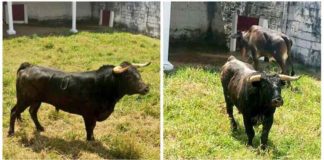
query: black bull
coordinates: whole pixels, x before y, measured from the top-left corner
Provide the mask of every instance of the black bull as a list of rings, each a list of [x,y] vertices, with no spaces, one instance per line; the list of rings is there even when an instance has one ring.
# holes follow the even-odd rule
[[[283,74],[289,75],[289,70],[288,68],[290,65],[291,69],[290,75],[294,75],[294,72],[291,53],[292,41],[288,36],[282,33],[268,29],[255,25],[253,25],[246,31],[239,32],[231,36],[231,38],[237,38],[237,42],[240,47],[240,51],[243,58],[245,62],[247,62],[248,56],[248,51],[251,51],[252,57],[254,64],[255,69],[258,69],[258,58],[263,56],[267,58],[273,57],[281,68]]]
[[[243,116],[245,131],[248,137],[248,145],[252,145],[252,141],[255,134],[252,126],[258,122],[262,122],[263,128],[261,139],[262,148],[264,149],[267,145],[268,135],[273,122],[273,116],[277,107],[283,105],[283,100],[281,96],[281,88],[284,84],[285,81],[297,80],[300,77],[294,77],[281,74],[268,75],[262,72],[255,71],[252,66],[248,64],[238,60],[235,57],[231,56],[222,68],[221,73],[221,79],[227,111],[231,124],[232,129],[235,130],[237,129],[237,125],[234,119],[233,114],[233,106],[235,105],[239,111]]]
[[[39,122],[37,116],[37,112],[42,102],[50,104],[61,110],[71,113],[81,115],[84,119],[87,135],[87,140],[94,140],[93,131],[97,121],[102,121],[108,118],[114,110],[115,105],[124,95],[141,94],[145,94],[149,92],[149,86],[143,82],[137,68],[149,65],[149,63],[143,64],[132,64],[124,61],[120,66],[105,65],[94,71],[74,73],[68,73],[48,68],[32,65],[28,63],[22,63],[17,72],[16,87],[17,104],[11,109],[9,135],[14,135],[14,130],[15,120],[20,118],[20,114],[27,108],[30,106],[29,111],[32,119],[38,131],[44,131],[44,129]]]

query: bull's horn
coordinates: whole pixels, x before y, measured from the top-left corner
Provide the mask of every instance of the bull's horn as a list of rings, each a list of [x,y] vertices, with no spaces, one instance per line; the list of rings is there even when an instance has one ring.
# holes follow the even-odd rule
[[[117,66],[113,68],[113,72],[117,74],[119,74],[125,72],[129,67],[130,66],[125,67]]]
[[[281,80],[290,81],[298,80],[300,77],[301,76],[291,76],[280,74],[279,75],[279,76]]]
[[[133,66],[138,67],[145,67],[151,64],[151,62],[147,62],[147,63],[140,64],[136,63],[132,63]]]
[[[261,79],[261,74],[257,74],[259,75],[254,75],[250,77],[248,81],[250,82],[254,82],[262,80]]]

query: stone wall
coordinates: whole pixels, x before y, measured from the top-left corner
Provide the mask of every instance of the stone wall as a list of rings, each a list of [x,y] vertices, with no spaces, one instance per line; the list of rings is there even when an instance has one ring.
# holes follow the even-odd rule
[[[303,2],[295,3],[297,2],[290,2],[289,4],[287,24],[287,33],[292,39],[294,43],[292,49],[292,53],[294,54],[294,58],[305,64],[312,66],[320,67],[321,59],[321,19],[320,2],[315,2],[311,3]]]
[[[320,59],[321,54],[320,47],[321,40],[320,25],[321,17],[320,12],[320,2],[211,2],[207,3],[199,2],[173,2],[171,7],[171,19],[170,36],[171,40],[191,40],[200,39],[208,34],[208,26],[212,23],[212,32],[217,34],[216,40],[225,40],[225,44],[229,47],[229,40],[228,36],[231,34],[232,26],[232,17],[235,12],[240,15],[259,18],[264,18],[268,20],[268,28],[282,32],[290,36],[293,42],[292,52],[294,59],[306,65],[316,67],[320,67]],[[210,13],[212,11],[214,15]]]
[[[258,18],[262,17],[267,19],[269,24],[269,28],[274,29],[272,30],[282,31],[283,24],[282,26],[283,21],[282,17],[284,13],[285,7],[286,9],[285,3],[281,2],[237,2],[231,3],[223,2],[219,5],[221,5],[223,18],[225,25],[225,31],[227,36],[231,33],[232,25],[232,17],[234,12],[236,12],[240,15],[245,16]]]
[[[238,12],[240,16],[241,15],[260,18],[261,17],[268,19],[269,28],[275,30],[282,32],[288,35],[293,40],[292,52],[294,59],[306,65],[316,67],[320,67],[321,45],[320,20],[321,22],[320,11],[320,2],[237,2],[233,3],[221,2],[223,16],[225,35],[229,35],[231,33],[232,23],[232,16],[234,12]],[[229,43],[229,39],[227,42]]]
[[[160,2],[99,2],[92,4],[93,17],[99,18],[99,13],[100,9],[113,10],[115,14],[114,25],[117,27],[121,27],[125,28],[130,31],[140,32],[154,37],[160,37]]]

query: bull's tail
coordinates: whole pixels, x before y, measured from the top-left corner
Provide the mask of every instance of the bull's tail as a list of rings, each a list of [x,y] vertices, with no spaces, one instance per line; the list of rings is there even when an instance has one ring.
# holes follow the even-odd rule
[[[291,71],[290,75],[292,76],[296,74],[295,73],[294,71],[292,59],[293,59],[291,52],[291,48],[293,43],[292,40],[285,35],[280,36],[283,38],[286,44],[287,48],[288,59],[287,60],[288,64],[290,65],[292,70]]]
[[[17,71],[17,73],[22,70],[31,66],[31,64],[27,62],[25,62],[21,64]]]
[[[293,64],[292,60],[293,58],[291,53],[288,58],[288,62],[291,67],[292,70],[291,71],[290,75],[293,76],[295,75]]]

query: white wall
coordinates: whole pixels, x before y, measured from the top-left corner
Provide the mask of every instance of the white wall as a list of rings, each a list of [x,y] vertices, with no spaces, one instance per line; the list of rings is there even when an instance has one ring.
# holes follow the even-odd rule
[[[170,30],[170,34],[173,38],[177,38],[181,36],[193,37],[197,36],[193,34],[200,34],[206,32],[208,28],[207,11],[206,5],[202,2],[196,2],[192,3],[188,2],[173,2],[171,5],[171,17]]]
[[[27,4],[28,15],[29,19],[45,20],[66,19],[71,19],[72,14],[71,7],[72,2],[13,2],[13,4],[17,3],[22,4]],[[77,19],[83,19],[90,18],[91,16],[91,7],[90,2],[77,2]]]
[[[219,3],[212,3],[215,5],[211,5],[206,2],[172,2],[171,7],[171,18],[170,35],[172,39],[176,39],[185,37],[194,39],[199,37],[207,32],[210,22],[211,26],[212,32],[224,32],[224,24],[222,19],[220,6]]]

